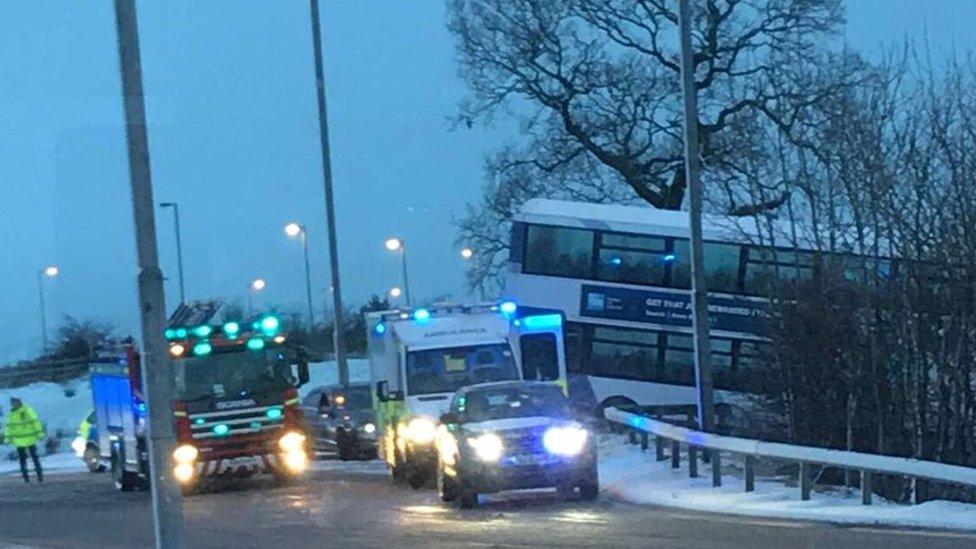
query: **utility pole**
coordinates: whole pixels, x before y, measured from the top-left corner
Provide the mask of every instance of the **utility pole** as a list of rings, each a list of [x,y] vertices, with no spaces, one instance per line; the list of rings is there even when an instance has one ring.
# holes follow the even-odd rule
[[[115,0],[115,10],[130,179],[137,251],[140,269],[138,285],[143,347],[141,367],[149,415],[149,450],[155,541],[158,549],[180,548],[184,546],[181,495],[169,458],[175,446],[171,403],[174,383],[172,363],[166,355],[163,334],[165,323],[165,303],[162,272],[159,268],[150,167],[135,0]]]
[[[325,201],[326,208],[331,281],[334,315],[334,346],[339,376],[340,386],[348,386],[349,378],[345,338],[342,328],[343,324],[343,309],[338,257],[338,251],[330,151],[326,103],[319,7],[318,0],[310,0],[310,6],[318,108]]]
[[[690,209],[690,240],[695,364],[699,423],[700,429],[711,433],[715,427],[714,418],[713,381],[710,351],[707,290],[703,265],[703,248],[701,219],[702,199],[700,183],[700,159],[698,129],[697,93],[691,36],[692,17],[690,0],[679,0],[679,23],[681,66],[681,78],[684,112],[684,157]]]
[[[180,304],[186,303],[184,273],[182,253],[181,234],[179,208],[178,202],[162,202],[159,207],[166,208],[172,208],[174,213],[174,221],[178,268],[178,272],[180,295]]]

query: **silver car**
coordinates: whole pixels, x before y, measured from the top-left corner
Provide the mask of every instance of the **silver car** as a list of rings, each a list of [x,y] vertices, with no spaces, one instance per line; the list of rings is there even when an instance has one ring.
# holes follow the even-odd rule
[[[372,394],[369,384],[355,384],[344,388],[337,386],[324,386],[313,389],[302,401],[304,417],[307,424],[311,442],[316,454],[336,454],[341,460],[364,459],[373,459],[376,455],[376,431],[372,403]]]

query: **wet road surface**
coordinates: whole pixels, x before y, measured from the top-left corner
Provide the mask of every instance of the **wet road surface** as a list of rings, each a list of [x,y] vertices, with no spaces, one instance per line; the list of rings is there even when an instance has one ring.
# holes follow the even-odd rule
[[[382,472],[379,464],[341,464],[324,464],[303,483],[278,489],[257,481],[249,481],[234,490],[194,496],[184,499],[187,547],[387,547],[561,547],[742,548],[923,548],[928,549],[976,547],[976,534],[843,526],[696,513],[628,504],[604,495],[597,502],[561,501],[548,492],[505,494],[484,501],[478,509],[461,511],[440,502],[433,490],[417,491],[394,485]],[[148,493],[115,493],[106,474],[52,474],[44,485],[23,485],[16,476],[0,476],[0,547],[146,547],[152,545],[152,526]]]

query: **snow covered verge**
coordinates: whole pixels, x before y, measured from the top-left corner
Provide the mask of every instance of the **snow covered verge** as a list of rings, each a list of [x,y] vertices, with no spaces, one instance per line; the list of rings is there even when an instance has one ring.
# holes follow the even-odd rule
[[[73,436],[79,424],[92,410],[91,390],[88,378],[79,378],[64,384],[43,382],[12,389],[0,389],[0,407],[4,414],[0,419],[4,419],[9,411],[9,397],[19,397],[26,404],[34,408],[42,422],[44,422],[48,435],[53,437],[59,429],[70,437]]]
[[[744,493],[742,478],[723,476],[723,487],[712,488],[710,467],[699,464],[700,478],[690,480],[684,456],[681,469],[671,469],[669,461],[655,462],[653,449],[642,453],[639,446],[628,445],[622,436],[605,436],[600,443],[600,480],[603,491],[634,503],[665,506],[700,511],[751,516],[822,521],[834,523],[953,529],[976,531],[976,505],[944,501],[932,501],[913,506],[892,503],[876,496],[873,506],[862,506],[859,491],[835,490],[814,492],[810,501],[801,501],[798,487],[785,486],[782,482],[757,479],[754,493]]]
[[[86,467],[82,460],[70,452],[42,456],[40,457],[44,474],[71,473],[87,471]],[[9,461],[4,460],[0,462],[0,476],[13,475],[20,475],[19,463],[15,460]],[[29,462],[28,467],[33,482],[34,474],[33,464]]]

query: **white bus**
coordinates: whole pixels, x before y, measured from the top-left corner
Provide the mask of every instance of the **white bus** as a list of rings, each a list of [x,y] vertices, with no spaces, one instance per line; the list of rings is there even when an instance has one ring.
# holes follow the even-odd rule
[[[570,393],[578,403],[599,407],[611,405],[689,405],[695,403],[690,287],[690,265],[688,213],[641,207],[593,204],[537,199],[528,201],[514,220],[505,296],[527,306],[564,310]],[[703,221],[705,270],[708,283],[713,373],[717,402],[734,402],[738,395],[759,391],[763,379],[757,368],[759,355],[766,340],[762,335],[769,285],[773,279],[810,278],[814,262],[814,252],[745,244],[750,219],[707,217]]]

